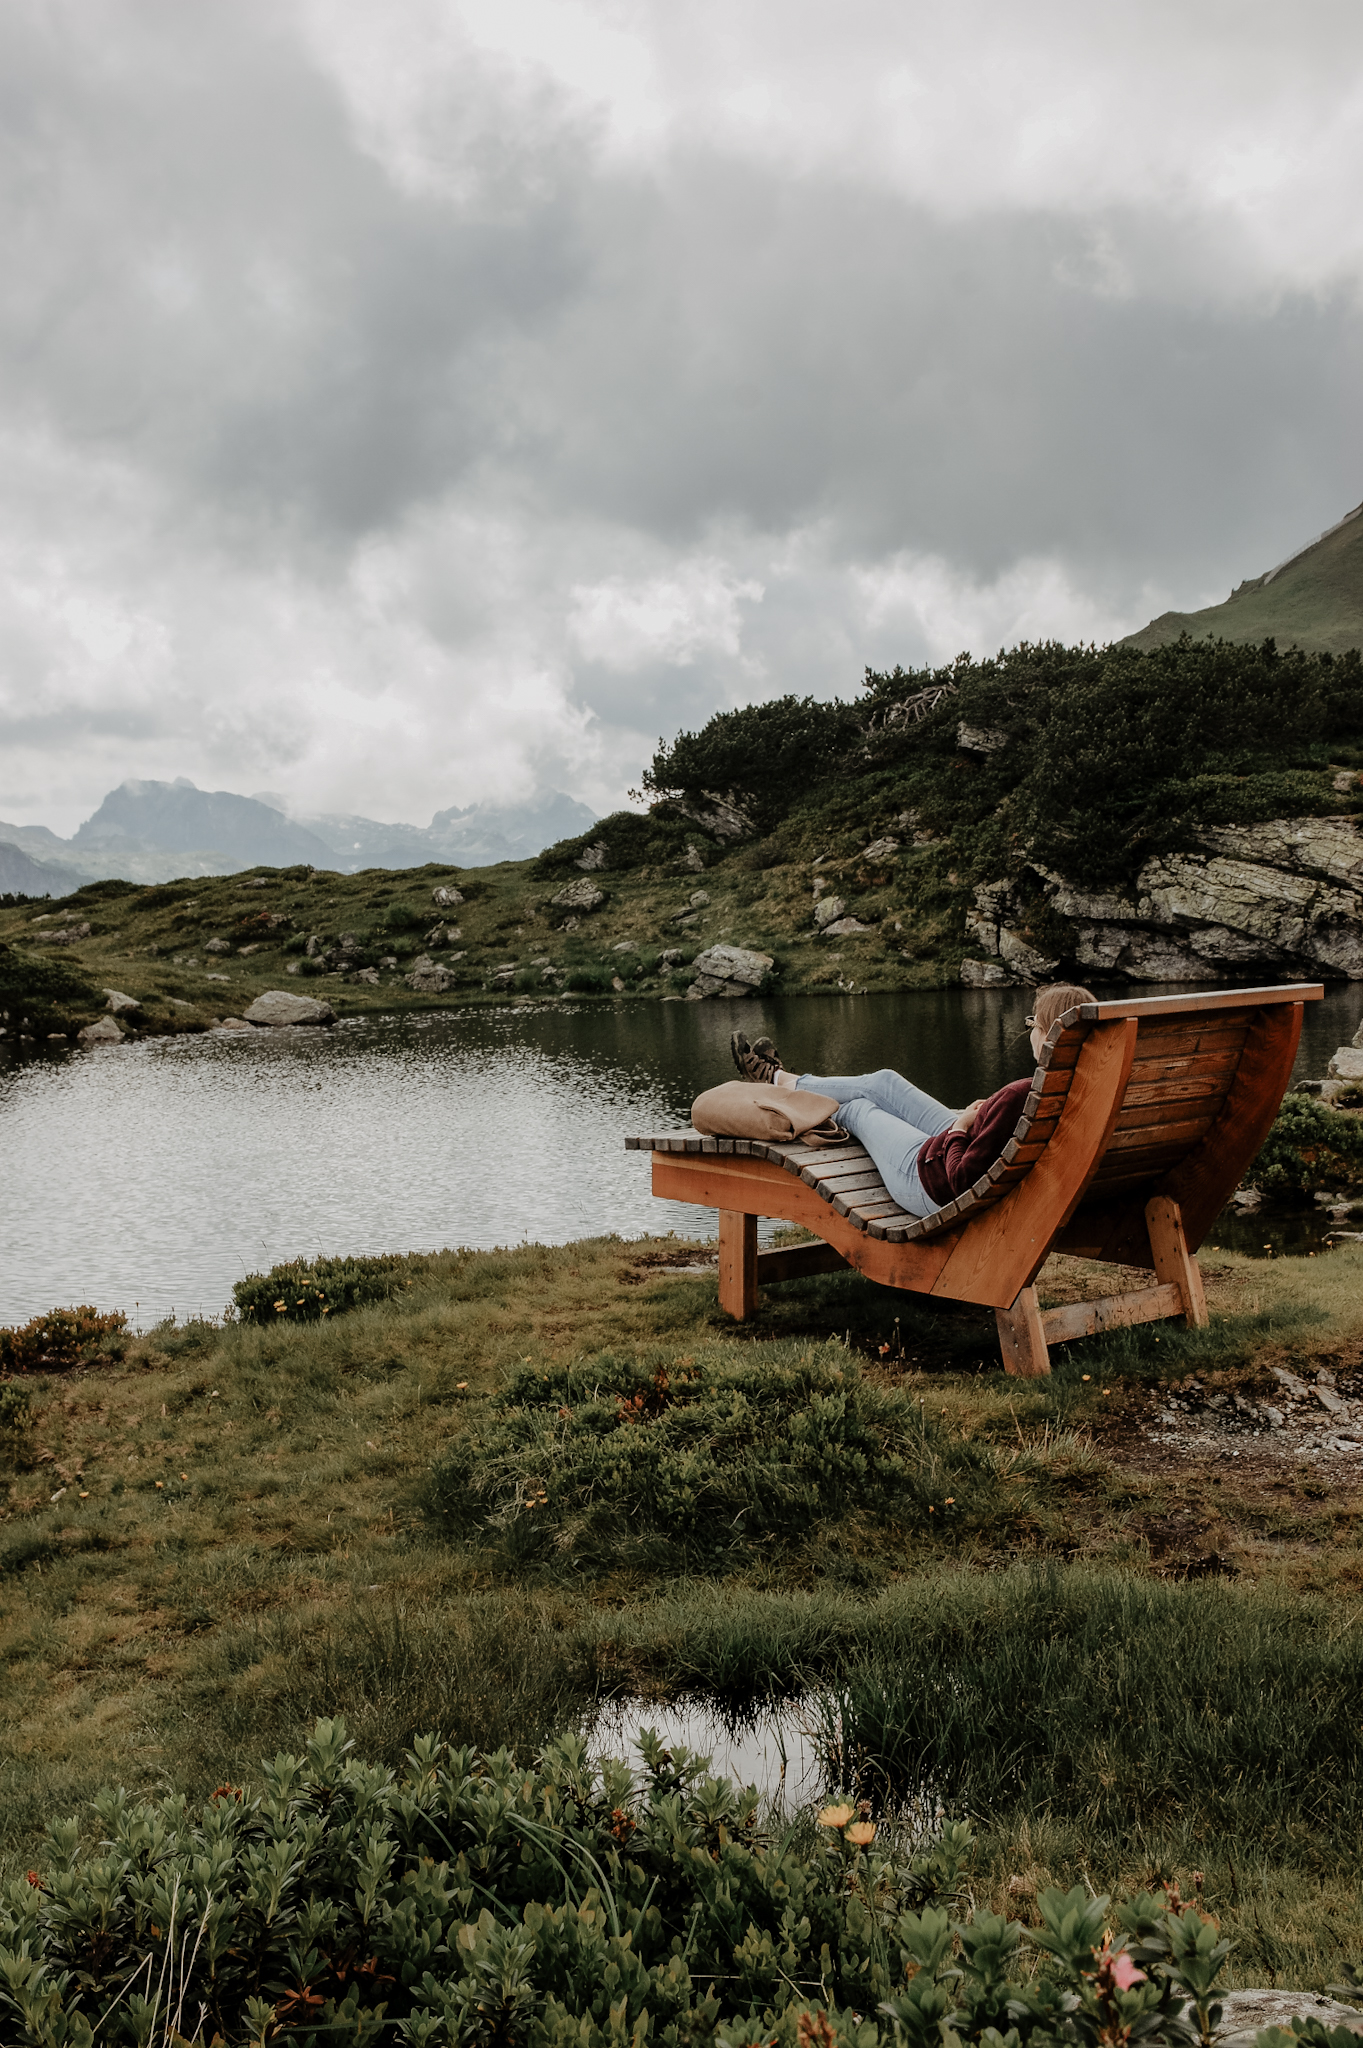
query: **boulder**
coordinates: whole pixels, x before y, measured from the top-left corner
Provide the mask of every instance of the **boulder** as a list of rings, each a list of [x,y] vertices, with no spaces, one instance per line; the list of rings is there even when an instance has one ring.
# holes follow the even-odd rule
[[[325,1026],[335,1021],[335,1012],[329,1004],[292,992],[272,990],[261,993],[244,1012],[245,1020],[254,1026],[279,1027],[299,1025]]]
[[[1220,1993],[1221,2018],[1217,2033],[1218,2048],[1251,2048],[1260,2031],[1274,2026],[1290,2033],[1292,2019],[1314,2020],[1327,2029],[1346,2028],[1363,2035],[1363,2009],[1310,1991],[1249,1988]]]
[[[684,954],[682,950],[677,948],[669,948],[662,951],[660,958],[661,965],[670,969],[682,965],[684,960]]]
[[[86,1026],[78,1034],[78,1043],[89,1046],[123,1043],[124,1031],[112,1016],[105,1016]]]
[[[567,885],[551,897],[551,904],[556,908],[584,914],[596,909],[606,900],[605,893],[584,875]]]
[[[705,866],[704,854],[693,843],[688,842],[684,853],[680,858],[678,864],[683,868],[693,872],[703,871]]]
[[[708,907],[711,900],[707,891],[702,888],[692,893],[689,899],[689,906],[692,910]]]
[[[731,790],[725,795],[703,790],[695,797],[685,797],[677,800],[677,808],[683,815],[717,838],[739,839],[756,831],[754,822],[739,800],[737,793]]]
[[[823,936],[839,938],[872,932],[876,928],[862,922],[853,916],[844,916],[822,927]]]
[[[404,976],[405,985],[414,992],[425,994],[443,994],[453,985],[454,977],[445,967],[439,966],[427,959],[423,959],[414,963],[413,969]]]
[[[1339,1047],[1329,1062],[1327,1073],[1329,1078],[1351,1082],[1363,1081],[1363,1048],[1352,1045]]]
[[[697,976],[688,989],[688,1000],[697,1000],[712,996],[728,998],[751,995],[774,965],[772,957],[751,949],[726,945],[714,945],[698,955],[693,963]]]
[[[573,863],[576,867],[585,872],[600,871],[608,866],[608,851],[604,841],[598,841],[586,849]]]
[[[245,1019],[236,1017],[226,1017],[217,1021],[213,1028],[217,1030],[230,1031],[243,1031],[250,1032],[253,1028]]]
[[[833,922],[844,917],[847,911],[846,903],[839,895],[825,895],[816,903],[814,911],[814,923],[819,930],[824,930]]]
[[[611,949],[615,954],[637,954],[639,950],[637,943],[632,940],[626,939],[614,944]]]
[[[117,990],[107,988],[102,991],[107,997],[106,1009],[113,1016],[133,1015],[140,1010],[141,1005],[138,999]]]
[[[432,893],[432,900],[438,908],[447,909],[456,907],[463,903],[465,899],[461,891],[451,885],[442,885],[435,888]]]
[[[960,980],[965,987],[978,988],[1015,985],[1006,970],[996,961],[980,961],[967,958],[962,961],[960,971]]]
[[[208,953],[217,955],[228,954],[233,950],[229,942],[221,938],[214,938],[206,943],[204,950]]]
[[[891,837],[883,837],[874,841],[863,850],[861,857],[862,861],[873,863],[890,859],[899,851],[900,843],[898,839]]]
[[[1353,1036],[1351,1043],[1353,1047],[1358,1048],[1363,1047],[1363,1023],[1361,1023]]]

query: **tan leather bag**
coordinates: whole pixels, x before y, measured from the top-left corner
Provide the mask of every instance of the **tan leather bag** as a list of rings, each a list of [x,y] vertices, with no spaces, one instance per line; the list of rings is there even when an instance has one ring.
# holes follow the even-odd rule
[[[691,1108],[692,1127],[702,1135],[743,1138],[774,1143],[801,1142],[815,1146],[847,1142],[848,1134],[833,1120],[840,1105],[831,1097],[769,1085],[737,1081],[716,1086],[697,1097]]]

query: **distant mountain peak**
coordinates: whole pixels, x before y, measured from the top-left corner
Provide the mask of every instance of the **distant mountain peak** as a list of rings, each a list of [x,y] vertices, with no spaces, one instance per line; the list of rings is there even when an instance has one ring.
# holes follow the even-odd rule
[[[1122,643],[1147,651],[1175,640],[1185,631],[1194,639],[1218,638],[1249,645],[1273,637],[1280,647],[1339,654],[1363,646],[1363,507],[1363,503],[1266,572],[1241,582],[1225,602],[1191,613],[1165,612]]]

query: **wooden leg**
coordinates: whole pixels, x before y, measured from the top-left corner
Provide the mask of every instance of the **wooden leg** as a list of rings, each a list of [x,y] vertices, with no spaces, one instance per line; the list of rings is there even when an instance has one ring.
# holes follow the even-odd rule
[[[1156,1274],[1161,1283],[1178,1287],[1183,1302],[1186,1327],[1206,1327],[1209,1320],[1200,1270],[1195,1256],[1188,1251],[1179,1203],[1169,1196],[1156,1196],[1146,1204],[1145,1215]]]
[[[755,1310],[757,1301],[757,1217],[751,1214],[721,1209],[719,1213],[719,1301],[722,1308],[737,1320],[747,1319]]]
[[[1047,1376],[1050,1371],[1049,1355],[1035,1288],[1029,1285],[1020,1292],[1011,1308],[995,1310],[1004,1369],[1010,1376]]]

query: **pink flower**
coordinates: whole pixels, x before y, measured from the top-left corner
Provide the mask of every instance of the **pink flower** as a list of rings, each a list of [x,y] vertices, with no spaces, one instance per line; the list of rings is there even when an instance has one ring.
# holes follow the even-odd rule
[[[1126,1991],[1138,1984],[1146,1981],[1145,1973],[1136,1968],[1129,1954],[1122,1950],[1112,1958],[1111,1967],[1112,1980],[1119,1990]]]

